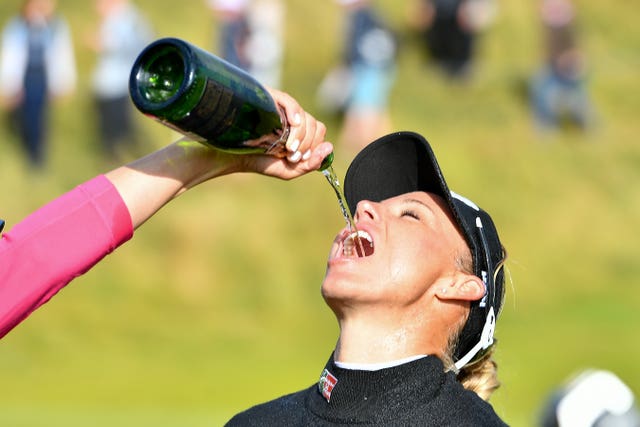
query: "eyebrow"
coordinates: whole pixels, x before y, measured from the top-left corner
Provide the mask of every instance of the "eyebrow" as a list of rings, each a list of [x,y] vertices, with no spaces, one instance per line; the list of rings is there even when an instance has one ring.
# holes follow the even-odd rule
[[[428,205],[422,201],[418,199],[412,198],[402,199],[402,203],[403,205],[412,204],[417,204],[422,206],[427,209],[431,212],[433,212],[433,209]]]

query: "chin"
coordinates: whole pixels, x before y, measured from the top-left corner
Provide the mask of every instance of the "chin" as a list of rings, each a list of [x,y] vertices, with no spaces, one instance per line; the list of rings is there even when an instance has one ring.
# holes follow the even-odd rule
[[[353,282],[342,280],[335,280],[328,276],[326,276],[321,288],[321,293],[326,302],[330,305],[330,301],[335,302],[350,300],[357,296],[358,292],[357,286],[354,286]]]

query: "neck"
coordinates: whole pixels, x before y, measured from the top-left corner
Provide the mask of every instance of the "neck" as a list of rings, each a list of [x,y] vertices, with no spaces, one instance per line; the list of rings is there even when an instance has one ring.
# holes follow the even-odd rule
[[[447,342],[438,333],[430,333],[430,328],[420,320],[389,322],[388,317],[378,315],[374,316],[363,316],[339,319],[340,327],[340,335],[335,352],[335,360],[339,362],[372,364],[389,362],[419,355],[432,355],[441,356]]]

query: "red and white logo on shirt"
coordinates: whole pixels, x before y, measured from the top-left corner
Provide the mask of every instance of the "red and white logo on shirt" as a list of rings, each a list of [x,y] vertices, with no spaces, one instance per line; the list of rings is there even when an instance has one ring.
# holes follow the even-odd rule
[[[325,368],[319,380],[318,387],[319,385],[319,390],[328,403],[330,400],[331,394],[338,381],[337,378],[326,369]]]

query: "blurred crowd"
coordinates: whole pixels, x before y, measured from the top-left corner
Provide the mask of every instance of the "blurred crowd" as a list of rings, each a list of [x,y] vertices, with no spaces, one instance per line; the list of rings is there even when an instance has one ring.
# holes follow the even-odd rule
[[[58,12],[56,0],[24,0],[18,13],[5,25],[2,35],[0,55],[0,93],[10,124],[20,141],[30,167],[40,169],[45,168],[47,157],[47,141],[51,103],[72,94],[77,89],[77,75],[75,54],[71,31],[65,18]],[[153,37],[151,27],[144,15],[128,0],[94,0],[94,7],[100,22],[93,33],[86,35],[84,42],[95,53],[96,59],[92,81],[92,94],[95,108],[97,139],[106,158],[117,161],[124,150],[136,144],[136,134],[128,92],[128,79],[132,63],[139,52]]]
[[[342,125],[336,143],[355,152],[374,139],[393,130],[389,104],[396,82],[399,52],[408,45],[409,36],[422,51],[426,66],[439,70],[450,81],[461,84],[473,79],[482,36],[491,30],[499,12],[497,0],[412,0],[406,5],[409,18],[403,28],[395,27],[374,0],[334,0],[342,18],[341,46],[332,64],[325,64],[326,72],[317,87],[318,108],[337,117]],[[77,75],[71,28],[57,8],[55,0],[24,0],[19,11],[4,25],[0,49],[0,93],[4,113],[24,151],[28,164],[34,168],[42,168],[46,165],[49,108],[59,99],[67,97],[77,89]],[[131,66],[137,55],[154,37],[153,27],[143,12],[131,0],[94,0],[95,12],[100,21],[93,34],[84,35],[84,46],[91,49],[95,56],[92,87],[97,145],[107,160],[119,162],[128,154],[139,155],[140,138],[128,93],[128,79]],[[528,76],[528,96],[533,125],[543,133],[571,126],[587,131],[594,121],[586,83],[586,63],[577,28],[577,14],[571,0],[538,0],[539,26],[544,48],[539,67]],[[213,15],[215,44],[211,42],[211,51],[254,76],[265,85],[276,88],[282,87],[282,65],[285,54],[286,5],[283,0],[205,0],[201,7]]]

